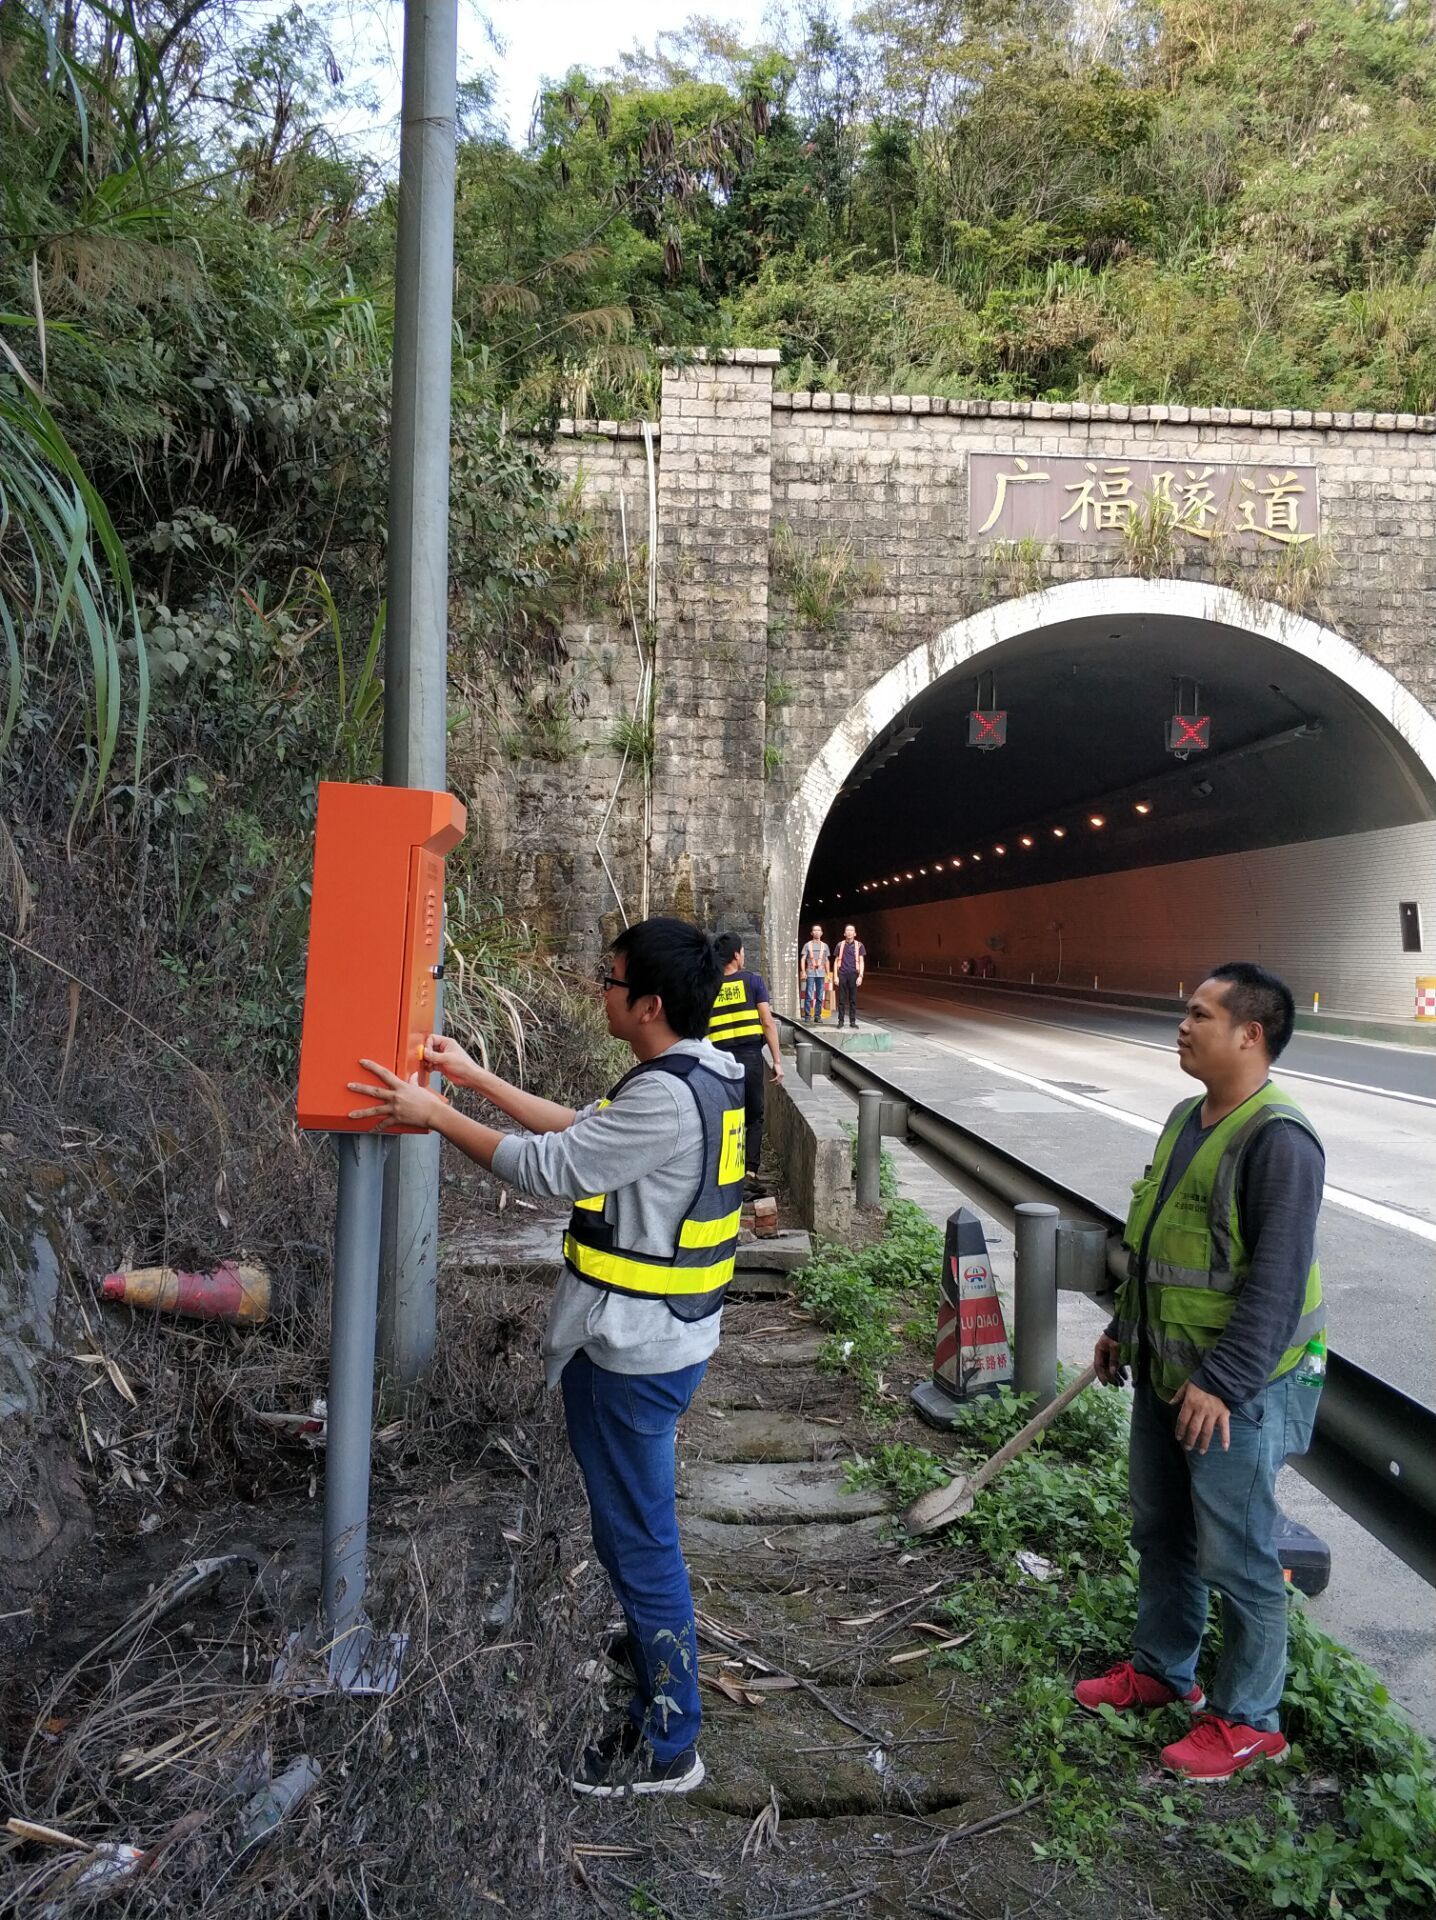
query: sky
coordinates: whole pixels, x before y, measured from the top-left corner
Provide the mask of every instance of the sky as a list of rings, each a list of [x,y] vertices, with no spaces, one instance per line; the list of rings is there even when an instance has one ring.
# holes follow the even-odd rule
[[[515,143],[524,140],[540,87],[579,64],[594,72],[614,66],[620,53],[636,44],[651,45],[660,33],[681,27],[694,12],[702,12],[744,35],[756,35],[768,10],[768,0],[709,0],[622,0],[619,6],[601,4],[601,0],[491,0],[482,10],[471,0],[460,0],[459,63],[461,79],[488,68],[496,78],[498,118]],[[378,104],[375,112],[351,112],[339,118],[336,129],[386,157],[397,145],[395,126],[399,107],[404,7],[397,0],[332,0],[326,25],[349,84],[371,88]]]

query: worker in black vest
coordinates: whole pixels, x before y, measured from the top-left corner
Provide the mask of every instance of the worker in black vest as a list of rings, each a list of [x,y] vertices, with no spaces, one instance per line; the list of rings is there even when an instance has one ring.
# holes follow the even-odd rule
[[[772,1015],[768,988],[759,974],[746,970],[742,937],[727,933],[716,940],[718,956],[724,963],[724,974],[716,996],[706,1036],[711,1044],[731,1054],[743,1066],[745,1079],[747,1184],[750,1190],[757,1191],[763,1131],[765,1084],[764,1044],[770,1052],[772,1077],[778,1082],[783,1078],[778,1030]]]

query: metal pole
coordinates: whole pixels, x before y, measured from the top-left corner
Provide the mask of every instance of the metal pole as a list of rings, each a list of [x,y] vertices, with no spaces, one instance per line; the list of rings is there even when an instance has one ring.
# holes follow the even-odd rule
[[[383,779],[386,784],[441,790],[446,784],[446,704],[449,478],[457,33],[457,0],[406,0],[392,386]],[[436,1325],[437,1229],[440,1141],[436,1135],[402,1136],[385,1169],[379,1352],[386,1373],[406,1387],[421,1381],[432,1359]]]
[[[799,1039],[795,1049],[797,1072],[804,1083],[811,1088],[813,1075],[815,1050],[809,1042]]]
[[[880,1203],[880,1186],[883,1095],[874,1089],[863,1089],[858,1095],[857,1204],[859,1208],[876,1208]]]
[[[325,1627],[331,1643],[353,1634],[360,1623],[365,1581],[379,1255],[385,1138],[377,1134],[336,1135],[339,1170],[331,1312],[322,1559],[322,1602]]]
[[[1056,1395],[1057,1276],[1056,1245],[1059,1210],[1053,1205],[1025,1202],[1015,1206],[1015,1383],[1018,1394],[1035,1394],[1038,1411],[1050,1403]]]

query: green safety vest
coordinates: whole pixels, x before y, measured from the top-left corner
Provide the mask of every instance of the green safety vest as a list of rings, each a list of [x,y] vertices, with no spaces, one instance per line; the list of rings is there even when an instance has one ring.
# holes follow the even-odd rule
[[[643,1063],[626,1075],[600,1105],[605,1107],[641,1072],[663,1071],[684,1080],[695,1098],[702,1128],[703,1160],[699,1185],[679,1226],[674,1247],[668,1255],[633,1251],[615,1243],[613,1222],[607,1217],[608,1195],[600,1194],[576,1200],[563,1243],[564,1262],[577,1277],[596,1287],[631,1295],[663,1298],[676,1317],[689,1322],[717,1312],[733,1272],[739,1233],[745,1165],[745,1111],[743,1082],[729,1080],[690,1054]]]
[[[713,1045],[724,1047],[737,1043],[756,1041],[761,1044],[764,1034],[756,1002],[751,996],[747,974],[740,972],[724,979],[717,992],[706,1036]]]
[[[1296,1122],[1320,1142],[1312,1123],[1291,1097],[1270,1082],[1215,1126],[1153,1219],[1165,1172],[1180,1132],[1200,1099],[1181,1102],[1170,1114],[1147,1172],[1135,1183],[1124,1235],[1129,1271],[1118,1290],[1116,1316],[1122,1363],[1134,1367],[1138,1360],[1144,1289],[1152,1387],[1168,1401],[1218,1342],[1234,1311],[1251,1262],[1237,1204],[1238,1173],[1243,1153],[1262,1127],[1279,1118]],[[1290,1345],[1280,1357],[1270,1377],[1277,1379],[1296,1365],[1307,1345],[1323,1332],[1325,1321],[1319,1262],[1314,1258],[1307,1279],[1302,1315]]]

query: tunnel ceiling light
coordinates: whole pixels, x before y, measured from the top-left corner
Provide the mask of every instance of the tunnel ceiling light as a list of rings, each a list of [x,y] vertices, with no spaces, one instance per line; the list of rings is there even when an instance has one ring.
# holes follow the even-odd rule
[[[955,858],[952,862],[953,869],[960,869],[963,864],[962,858]]]
[[[1105,816],[1095,813],[1089,816],[1089,825],[1095,829],[1100,829],[1104,827],[1106,823]]]
[[[1005,844],[999,843],[994,846],[994,853],[999,856],[1005,856],[1007,849]]]
[[[1022,835],[1020,843],[1023,847],[1029,849],[1033,847],[1034,843],[1033,837],[1028,835]]]
[[[921,876],[926,876],[929,870],[925,867],[920,867],[919,872]]]
[[[983,856],[979,852],[975,852],[970,856],[974,862],[980,862]]]
[[[1151,803],[1143,801],[1135,804],[1135,810],[1137,814],[1144,816],[1149,815],[1152,811]]]
[[[944,868],[942,861],[935,863],[935,870],[938,872],[942,872]]]
[[[912,871],[908,871],[905,878],[910,881],[914,879],[915,875]]]
[[[1058,825],[1052,829],[1054,837],[1061,839],[1066,837],[1067,829]]]

